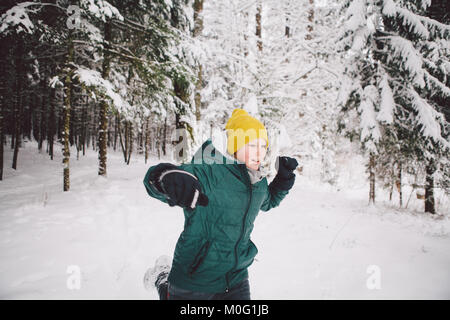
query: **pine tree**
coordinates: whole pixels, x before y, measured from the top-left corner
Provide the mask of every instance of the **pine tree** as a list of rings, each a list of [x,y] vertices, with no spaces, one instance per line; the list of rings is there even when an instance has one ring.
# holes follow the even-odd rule
[[[344,4],[345,31],[342,42],[349,66],[345,72],[349,79],[341,93],[342,117],[340,123],[341,128],[346,127],[349,136],[358,136],[364,149],[370,153],[370,160],[375,155],[375,160],[384,159],[382,163],[391,166],[396,162],[398,168],[404,168],[413,163],[420,163],[426,170],[428,176],[433,175],[439,170],[447,170],[449,146],[448,137],[448,123],[442,113],[438,101],[448,99],[450,91],[445,74],[440,66],[445,63],[448,53],[444,43],[448,41],[450,27],[426,16],[431,1],[386,1],[358,0]],[[433,203],[431,191],[424,203]],[[425,207],[427,212],[434,212],[430,205]],[[348,117],[352,119],[354,125],[349,125]],[[428,191],[432,187],[428,181]]]

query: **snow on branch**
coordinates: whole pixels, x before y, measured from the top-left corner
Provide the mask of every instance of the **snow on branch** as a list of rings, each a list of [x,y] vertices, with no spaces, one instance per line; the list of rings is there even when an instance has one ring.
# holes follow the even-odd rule
[[[437,142],[439,142],[447,148],[450,148],[450,143],[442,137],[441,133],[441,129],[440,125],[445,124],[445,120],[442,114],[438,112],[423,99],[414,89],[410,89],[409,92],[411,95],[411,99],[412,105],[418,114],[418,123],[422,126],[421,131],[424,136],[434,139]]]
[[[364,88],[363,93],[362,100],[359,107],[361,114],[361,120],[360,124],[361,132],[361,142],[366,142],[366,146],[371,152],[376,152],[375,144],[380,140],[381,134],[376,120],[375,111],[375,106],[378,102],[378,91],[376,87],[372,85],[369,85]]]
[[[431,87],[435,87],[441,94],[439,95],[446,97],[450,97],[450,88],[445,85],[438,79],[432,75],[426,70],[424,70],[424,74],[425,78],[430,85],[428,86]]]
[[[27,13],[27,9],[25,8],[29,5],[28,1],[23,3],[20,3],[10,9],[0,17],[0,33],[8,33],[8,29],[11,30],[10,27],[18,34],[22,32],[32,34],[33,32],[34,26],[29,17]]]
[[[82,0],[81,5],[87,9],[91,14],[105,22],[107,18],[110,19],[115,18],[123,22],[124,18],[120,13],[119,10],[108,2],[103,0]]]
[[[413,32],[426,40],[429,36],[429,32],[427,28],[422,23],[422,16],[414,14],[410,11],[397,6],[395,4],[392,0],[385,0],[382,12],[384,15],[394,17],[398,14],[401,19],[404,26],[408,27],[411,32]]]
[[[450,25],[446,25],[428,17],[423,16],[419,16],[422,21],[427,27],[430,31],[437,33],[441,38],[448,39],[450,38]]]
[[[423,63],[422,58],[418,53],[411,42],[408,40],[398,36],[391,36],[389,37],[393,50],[394,48],[394,56],[398,58],[404,62],[404,68],[413,76],[414,80],[414,84],[421,88],[425,87],[424,76],[424,72],[422,67]]]
[[[89,88],[94,89],[92,92],[94,98],[97,98],[96,93],[99,92],[100,94],[100,98],[104,96],[110,99],[113,103],[113,104],[119,112],[122,112],[130,107],[127,101],[124,100],[121,95],[117,93],[114,87],[111,82],[103,78],[98,71],[78,67],[74,73],[74,77],[78,79],[83,85]]]
[[[347,30],[354,30],[358,29],[358,28],[366,25],[366,5],[365,0],[356,0],[351,2],[349,7],[346,13],[345,19],[346,21],[345,25]]]
[[[393,95],[392,90],[388,82],[388,78],[387,74],[385,74],[380,82],[379,86],[381,90],[381,97],[380,110],[377,116],[377,120],[389,124],[393,123],[393,110],[395,103]]]
[[[52,77],[49,81],[49,85],[51,88],[62,87],[63,87],[63,83],[59,78],[58,76],[56,76]]]

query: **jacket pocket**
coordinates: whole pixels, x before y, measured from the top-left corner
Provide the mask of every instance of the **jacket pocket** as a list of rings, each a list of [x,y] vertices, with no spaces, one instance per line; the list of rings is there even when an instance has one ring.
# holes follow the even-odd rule
[[[188,270],[189,276],[192,276],[198,269],[202,264],[204,261],[206,257],[210,246],[210,242],[208,241],[206,241],[199,250],[199,251],[195,257],[193,263],[190,265]]]

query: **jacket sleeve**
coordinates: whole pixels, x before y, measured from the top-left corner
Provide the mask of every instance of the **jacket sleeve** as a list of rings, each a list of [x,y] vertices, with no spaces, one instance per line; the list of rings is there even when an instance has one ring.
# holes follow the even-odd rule
[[[144,178],[143,182],[147,192],[150,196],[159,200],[165,203],[168,203],[167,199],[164,193],[159,190],[155,181],[160,175],[163,171],[168,169],[163,165],[168,165],[173,166],[170,164],[160,163],[162,164],[155,165],[149,168]],[[206,165],[196,164],[192,164],[188,163],[177,166],[178,169],[186,171],[196,176],[201,186],[203,193],[211,189],[212,173],[210,166]]]
[[[154,165],[149,168],[144,178],[143,182],[147,192],[150,196],[159,200],[165,203],[168,203],[167,199],[164,193],[158,190],[158,189],[152,181],[151,177],[158,165]]]
[[[262,205],[261,206],[261,210],[263,211],[267,211],[280,205],[281,201],[285,198],[289,191],[278,190],[274,188],[273,187],[272,189],[270,184],[267,189],[266,197]]]
[[[199,164],[187,163],[179,166],[179,168],[188,172],[196,176],[201,186],[203,193],[207,193],[213,189],[215,179],[211,165]]]

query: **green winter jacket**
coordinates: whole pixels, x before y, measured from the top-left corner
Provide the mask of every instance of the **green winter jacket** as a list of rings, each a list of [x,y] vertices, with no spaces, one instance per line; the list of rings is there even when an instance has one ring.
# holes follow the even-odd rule
[[[282,199],[287,195],[289,191],[277,191],[273,195],[269,190],[266,177],[252,185],[249,176],[245,163],[235,160],[231,163],[212,145],[212,141],[208,139],[197,152],[190,163],[180,165],[179,168],[195,175],[198,179],[203,192],[209,199],[209,203],[206,207],[198,206],[192,211],[184,210],[185,221],[184,229],[179,238],[175,249],[172,266],[169,276],[169,282],[180,288],[193,291],[215,293],[224,292],[249,276],[247,268],[251,265],[258,250],[250,238],[256,216],[260,210],[266,211],[279,205]],[[149,183],[149,175],[156,166],[151,166],[148,171],[143,181],[147,191],[150,196],[167,203],[165,196]],[[222,163],[213,163],[216,158],[223,159]],[[203,160],[198,165],[198,159]]]

